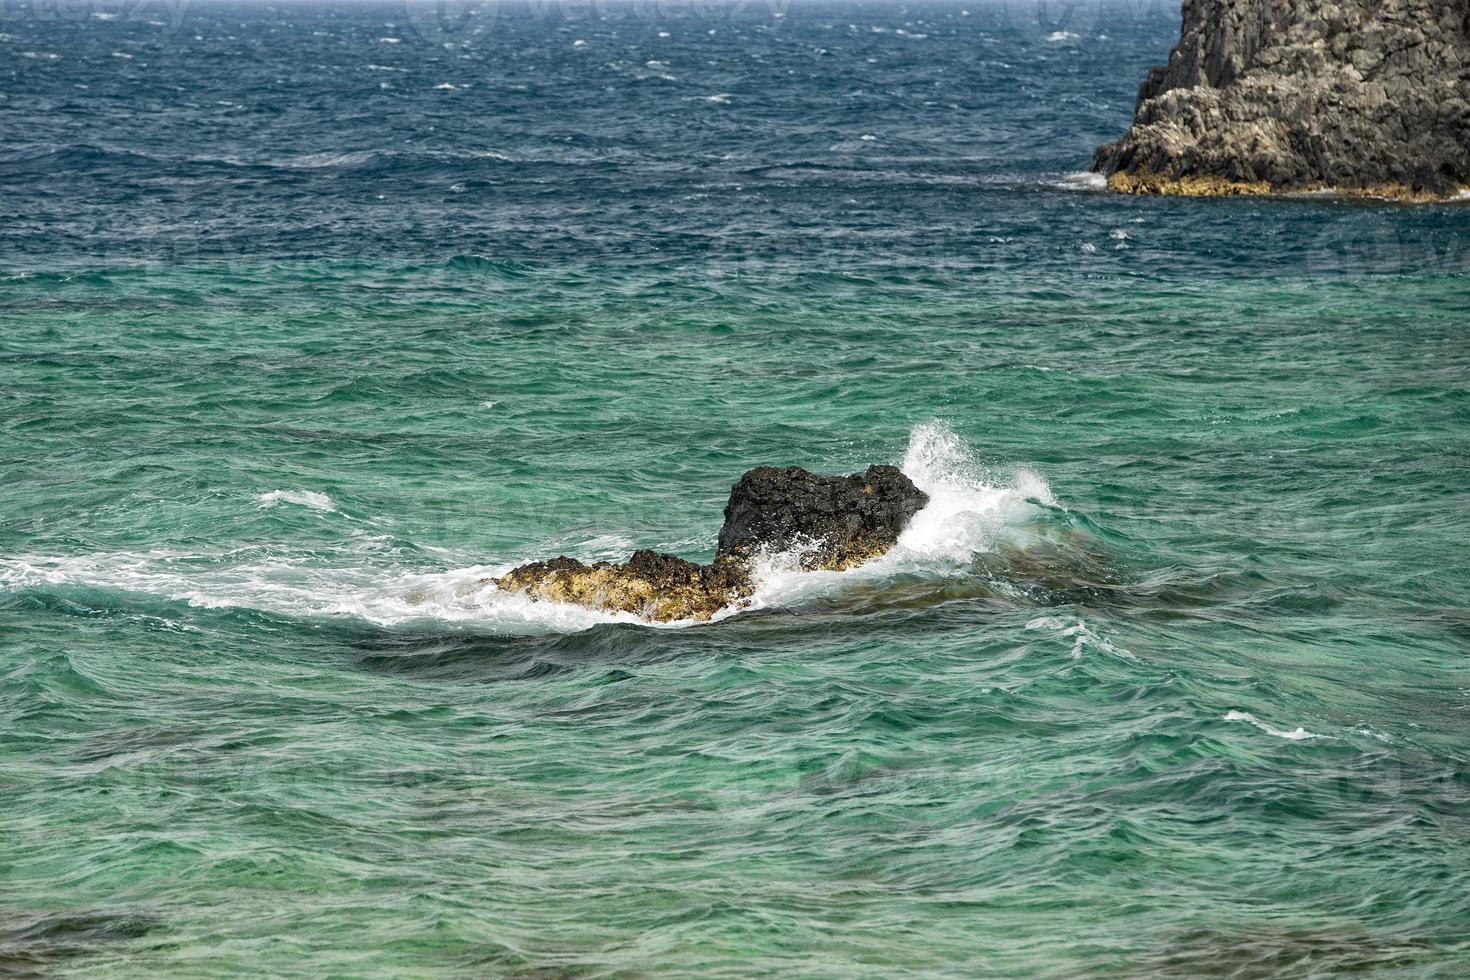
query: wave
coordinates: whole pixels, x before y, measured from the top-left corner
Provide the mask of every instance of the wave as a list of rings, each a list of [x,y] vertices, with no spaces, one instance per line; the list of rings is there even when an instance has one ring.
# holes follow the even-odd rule
[[[256,499],[261,508],[271,508],[283,503],[295,504],[317,510],[329,512],[334,511],[335,507],[330,497],[323,493],[312,491],[299,491],[273,490],[259,495]]]
[[[151,179],[164,172],[179,176],[243,177],[296,174],[304,178],[314,174],[339,174],[366,177],[423,177],[431,175],[462,177],[501,172],[507,166],[605,168],[611,161],[573,148],[546,146],[515,153],[492,149],[382,148],[313,150],[287,155],[180,153],[84,143],[60,144],[32,144],[0,160],[0,174],[15,176],[50,176],[76,170],[115,176],[133,176]]]
[[[1048,182],[1048,186],[1058,189],[1074,191],[1101,192],[1107,189],[1107,180],[1102,174],[1084,171],[1069,173]]]
[[[1222,717],[1226,721],[1245,721],[1269,735],[1276,737],[1294,741],[1316,739],[1325,737],[1307,731],[1300,726],[1293,730],[1282,730],[1262,721],[1249,713],[1236,710],[1232,710]]]
[[[675,629],[705,624],[688,621],[651,623],[629,614],[601,612],[502,592],[486,582],[521,562],[476,563],[443,570],[413,569],[383,562],[401,557],[356,534],[335,555],[293,554],[262,547],[205,555],[162,550],[58,556],[24,555],[0,559],[0,589],[53,588],[97,589],[211,609],[248,609],[291,618],[349,617],[383,627],[420,623],[513,635],[573,632],[612,622]],[[900,468],[931,498],[888,554],[863,566],[840,572],[800,572],[794,554],[766,555],[756,564],[756,590],[748,606],[715,616],[714,623],[749,609],[798,609],[812,600],[830,600],[855,587],[866,595],[888,580],[919,577],[944,583],[966,573],[981,553],[1025,544],[1025,525],[1057,504],[1038,475],[1020,468],[996,480],[976,459],[970,447],[945,425],[931,421],[913,430]],[[330,497],[319,492],[274,490],[254,498],[262,509],[287,504],[330,513],[336,508]],[[571,550],[584,559],[626,558],[634,542],[615,535],[601,535]]]

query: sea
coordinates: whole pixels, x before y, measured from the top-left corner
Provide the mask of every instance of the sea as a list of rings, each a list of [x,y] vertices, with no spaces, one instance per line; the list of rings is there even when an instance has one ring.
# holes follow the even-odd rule
[[[1178,38],[1180,5],[1163,1],[443,0],[422,3],[9,0],[0,11],[0,973],[38,976],[953,977],[1464,975],[1470,957],[1470,208],[1332,198],[1136,198],[1106,193],[1089,160],[1131,123],[1138,84]],[[501,593],[485,580],[531,558],[623,559],[640,547],[709,560],[731,484],[758,464],[852,472],[896,464],[932,499],[887,556],[842,574],[763,563],[753,601],[711,621],[659,624]]]

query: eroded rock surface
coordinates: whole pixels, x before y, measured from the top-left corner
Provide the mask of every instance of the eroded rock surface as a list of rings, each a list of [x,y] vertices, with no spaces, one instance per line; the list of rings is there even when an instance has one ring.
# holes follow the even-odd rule
[[[1166,65],[1152,69],[1140,89],[1134,124],[1120,140],[1097,150],[1092,168],[1108,176],[1110,188],[1125,192],[1199,195],[1288,192],[1327,189],[1413,200],[1451,197],[1470,184],[1470,4],[1465,0],[1184,0],[1181,36]]]
[[[707,620],[717,612],[748,597],[750,584],[744,568],[717,561],[704,566],[670,555],[641,549],[626,563],[599,562],[588,564],[566,556],[523,565],[492,581],[501,590],[526,594],[537,599],[569,603],[609,612],[625,612],[650,620],[665,622],[686,619]]]
[[[749,559],[761,548],[779,551],[799,550],[803,569],[846,569],[889,551],[909,521],[929,500],[896,466],[874,465],[861,474],[834,476],[814,474],[799,467],[761,467],[748,471],[732,489],[718,543],[717,554],[729,559]]]
[[[624,612],[654,621],[707,620],[721,610],[745,603],[753,591],[752,564],[763,554],[788,553],[806,570],[849,568],[889,551],[915,513],[928,503],[928,497],[894,466],[870,466],[865,473],[842,476],[817,475],[798,467],[760,467],[747,472],[732,488],[714,560],[704,565],[648,550],[637,551],[627,563],[598,562],[589,564],[564,556],[523,565],[497,578],[484,580],[504,591],[525,594],[535,599],[570,603],[609,612]]]

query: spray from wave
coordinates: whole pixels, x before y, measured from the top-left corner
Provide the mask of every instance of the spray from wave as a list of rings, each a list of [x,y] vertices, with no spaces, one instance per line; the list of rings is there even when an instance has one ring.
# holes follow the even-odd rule
[[[912,432],[900,469],[931,499],[914,517],[892,550],[876,560],[846,571],[801,571],[795,554],[766,555],[756,566],[757,589],[749,608],[793,608],[808,600],[827,597],[847,586],[866,586],[901,575],[947,578],[968,570],[977,556],[1006,544],[1021,544],[1022,527],[1039,514],[1038,505],[1057,506],[1049,489],[1038,475],[1020,468],[1002,480],[990,475],[975,457],[972,448],[944,424],[936,421],[918,425]]]
[[[485,582],[519,564],[515,561],[430,571],[364,562],[360,541],[330,563],[318,555],[292,555],[273,548],[248,548],[209,556],[160,550],[63,556],[24,555],[0,559],[0,588],[71,587],[108,590],[213,609],[239,608],[292,617],[352,617],[385,627],[420,622],[507,634],[572,632],[615,621],[672,629],[695,625],[692,621],[652,624],[628,614],[602,612],[504,593]],[[793,554],[766,555],[756,567],[757,590],[746,609],[797,608],[810,599],[831,597],[853,586],[868,588],[896,576],[951,577],[966,570],[978,555],[1002,545],[1019,543],[1025,525],[1055,501],[1043,480],[1023,469],[1000,479],[988,476],[968,445],[944,425],[932,421],[914,428],[900,468],[931,498],[887,555],[843,572],[800,572]],[[327,514],[335,510],[329,497],[310,491],[274,491],[257,498],[258,506],[296,505]],[[605,536],[586,543],[584,558],[603,558],[614,543],[621,552],[632,545],[624,539]],[[732,609],[715,622],[741,611]]]

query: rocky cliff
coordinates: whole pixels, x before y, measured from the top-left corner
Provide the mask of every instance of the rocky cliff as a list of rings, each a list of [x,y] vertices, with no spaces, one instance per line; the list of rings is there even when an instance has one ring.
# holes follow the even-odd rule
[[[1140,89],[1134,124],[1120,140],[1097,150],[1092,168],[1108,176],[1111,189],[1136,193],[1210,194],[1287,192],[1325,189],[1412,199],[1450,197],[1470,185],[1470,0],[1184,0],[1181,36],[1166,66],[1152,68]]]

